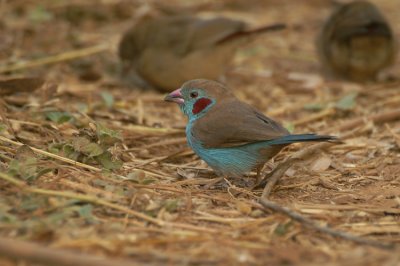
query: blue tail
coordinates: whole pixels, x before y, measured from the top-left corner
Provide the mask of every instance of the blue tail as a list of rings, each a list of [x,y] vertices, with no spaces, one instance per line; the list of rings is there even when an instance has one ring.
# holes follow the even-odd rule
[[[296,134],[292,135],[287,135],[270,141],[269,144],[272,145],[276,145],[289,144],[297,142],[301,142],[320,141],[330,141],[337,140],[337,138],[333,136],[326,135],[306,134]]]

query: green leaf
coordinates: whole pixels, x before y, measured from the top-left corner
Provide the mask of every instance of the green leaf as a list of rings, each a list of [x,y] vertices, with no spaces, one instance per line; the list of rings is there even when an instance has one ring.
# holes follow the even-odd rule
[[[87,138],[83,137],[78,137],[74,139],[72,143],[74,150],[80,152],[90,157],[101,155],[104,151],[98,144],[91,142]]]
[[[65,144],[59,143],[53,143],[49,145],[48,150],[48,151],[52,153],[59,154],[63,148],[63,145]]]
[[[179,206],[179,200],[177,199],[167,199],[164,204],[165,209],[169,212],[172,213],[172,212],[176,212]]]
[[[2,133],[8,129],[6,128],[8,128],[6,124],[2,123],[0,123],[0,133]]]
[[[121,168],[123,164],[122,161],[118,160],[113,160],[112,155],[110,152],[107,151],[102,154],[93,158],[105,168],[109,170],[113,170]]]
[[[89,110],[89,106],[87,104],[83,103],[77,103],[76,106],[77,110],[81,112],[82,113],[87,113]]]
[[[104,151],[98,144],[94,143],[91,143],[89,144],[81,151],[90,157],[93,157],[101,155]]]
[[[39,5],[29,11],[28,16],[29,20],[30,20],[33,22],[37,22],[37,23],[49,21],[53,19],[53,14],[47,10],[42,6]]]
[[[104,188],[105,187],[108,185],[109,185],[109,183],[101,179],[94,179],[93,182],[94,185],[99,186]]]
[[[70,159],[75,160],[75,161],[78,160],[80,153],[76,151],[75,150],[73,146],[69,144],[65,144],[62,149],[63,151],[64,156],[65,156]]]
[[[32,178],[35,177],[38,171],[38,166],[37,168],[38,160],[34,157],[28,157],[30,158],[26,158],[25,161],[21,162],[20,166],[20,173],[21,177],[27,180]]]
[[[319,111],[325,109],[326,106],[324,104],[320,103],[308,103],[303,106],[304,109],[310,111]]]
[[[158,180],[151,178],[146,178],[142,180],[141,183],[141,184],[146,185],[156,182]]]
[[[58,124],[61,124],[73,120],[73,116],[68,112],[64,112],[55,111],[51,112],[46,112],[45,114],[48,119]]]
[[[96,133],[99,140],[100,144],[109,147],[113,145],[118,142],[122,141],[123,139],[121,133],[118,131],[113,130],[106,127],[100,124],[96,124]]]
[[[292,222],[290,221],[284,224],[279,224],[274,231],[274,233],[280,236],[282,236],[286,234],[287,234],[287,231],[288,233],[290,226],[291,228]]]
[[[94,221],[95,219],[92,212],[93,210],[93,206],[90,204],[86,204],[81,207],[77,209],[79,216],[89,221]]]
[[[101,96],[107,107],[110,108],[114,105],[114,99],[113,95],[108,92],[104,92],[106,91],[102,92],[101,91]]]
[[[3,212],[1,209],[0,211],[0,221],[2,222],[15,224],[17,220],[18,220],[16,216],[6,212]]]
[[[55,169],[49,168],[45,168],[40,170],[39,170],[36,175],[35,178],[39,178],[41,176],[54,170]]]
[[[141,183],[145,178],[146,177],[146,173],[144,171],[140,170],[133,170],[135,171],[131,172],[126,176],[128,180],[129,180],[133,181],[137,183]]]
[[[28,196],[23,196],[19,205],[18,206],[18,210],[33,211],[34,211],[41,208],[45,206],[48,206],[48,202],[46,197],[36,196],[26,195]]]
[[[340,99],[335,105],[336,107],[337,108],[341,110],[346,110],[344,111],[354,108],[355,104],[355,100],[358,94],[357,92],[353,92],[349,94]]]
[[[82,149],[86,146],[91,143],[90,140],[84,137],[77,137],[72,140],[72,146],[75,151],[82,151]]]
[[[29,180],[35,178],[38,171],[37,163],[38,163],[37,159],[34,157],[28,157],[21,161],[17,159],[12,160],[9,165],[8,172],[11,175],[20,177],[26,180]]]
[[[18,220],[17,217],[9,213],[12,209],[12,207],[5,202],[0,201],[0,220],[1,222],[10,223],[14,223]]]
[[[44,222],[46,223],[46,225],[54,227],[52,226],[59,224],[60,224],[64,222],[70,218],[74,213],[73,207],[67,207],[69,208],[64,208],[61,210],[57,212],[51,214],[47,216]]]
[[[135,182],[140,184],[144,184],[145,185],[150,184],[156,181],[157,180],[146,176],[146,174],[144,171],[140,170],[135,170],[127,175],[127,179]]]
[[[284,122],[284,127],[291,133],[293,133],[295,129],[295,127],[293,123],[289,122]]]
[[[79,215],[84,218],[92,218],[92,214],[93,206],[91,204],[87,204],[83,206],[79,209],[78,210]]]

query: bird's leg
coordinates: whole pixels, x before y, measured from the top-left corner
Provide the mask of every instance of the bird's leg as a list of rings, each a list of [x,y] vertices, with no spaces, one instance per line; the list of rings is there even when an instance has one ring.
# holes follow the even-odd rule
[[[263,165],[262,165],[258,167],[257,166],[256,171],[257,171],[255,185],[254,183],[254,187],[258,185],[261,181],[261,174],[263,167]]]

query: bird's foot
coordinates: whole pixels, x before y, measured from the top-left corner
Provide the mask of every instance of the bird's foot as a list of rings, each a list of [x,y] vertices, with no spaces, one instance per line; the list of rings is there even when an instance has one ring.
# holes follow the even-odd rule
[[[262,177],[262,172],[263,166],[259,167],[257,169],[256,179],[254,183],[251,187],[250,189],[251,191],[259,187],[260,185],[264,180]]]
[[[254,184],[250,187],[250,191],[252,191],[256,189],[262,188],[264,184],[265,185],[267,182],[267,178],[265,179],[256,180]]]

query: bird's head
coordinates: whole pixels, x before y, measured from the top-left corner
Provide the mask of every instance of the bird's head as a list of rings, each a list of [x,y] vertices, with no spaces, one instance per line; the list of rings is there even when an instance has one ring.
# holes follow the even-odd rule
[[[233,97],[232,93],[223,85],[217,82],[209,80],[201,79],[196,79],[185,82],[182,87],[172,92],[166,96],[164,100],[177,103],[180,107],[183,113],[187,115],[190,119],[194,119],[198,118],[202,116],[216,104],[216,103],[228,98]]]

